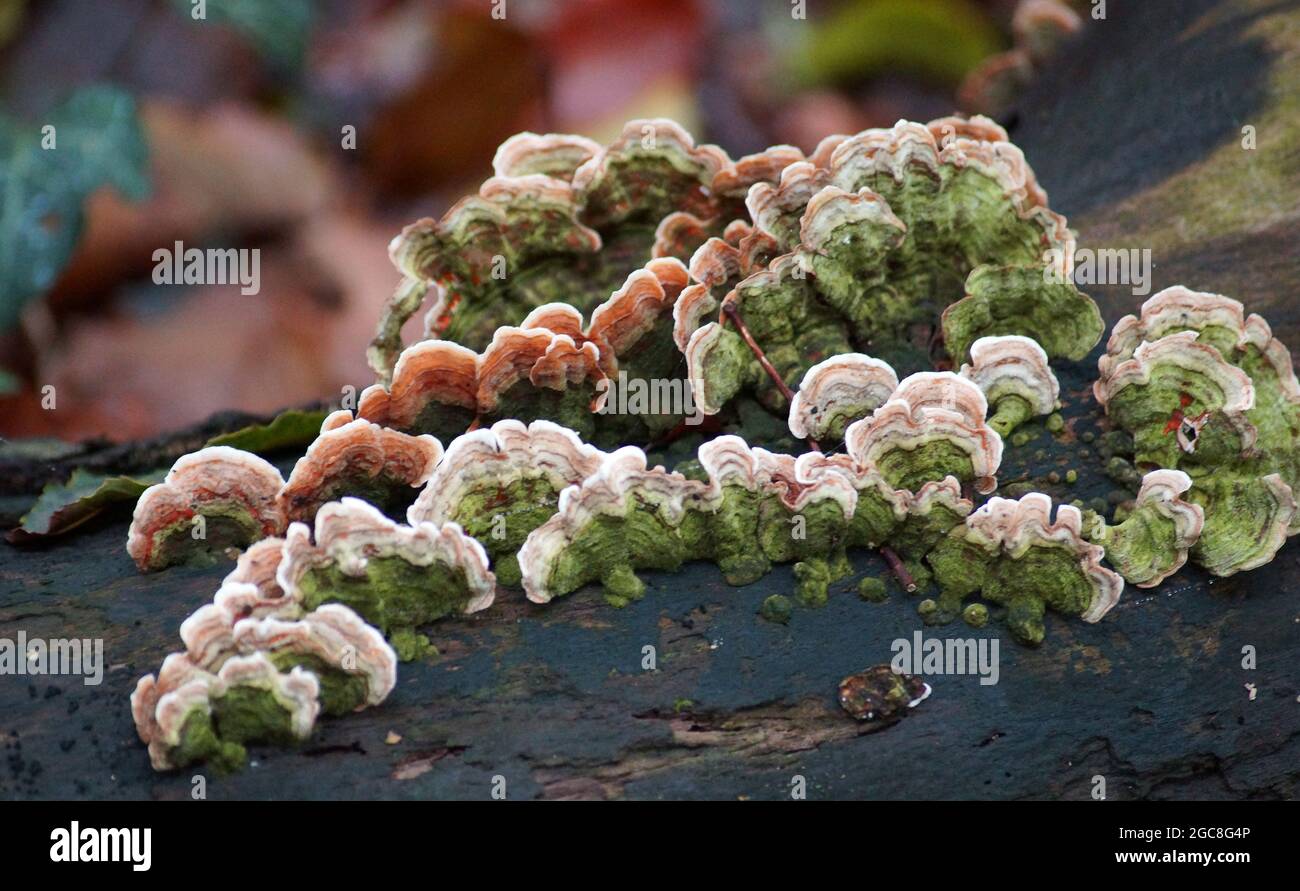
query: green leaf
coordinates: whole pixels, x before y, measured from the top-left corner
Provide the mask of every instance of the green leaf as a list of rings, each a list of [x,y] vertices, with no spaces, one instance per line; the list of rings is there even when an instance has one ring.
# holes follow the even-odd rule
[[[45,537],[65,534],[102,513],[116,504],[135,501],[149,486],[162,481],[167,471],[158,470],[140,477],[102,475],[77,467],[65,484],[48,484],[21,521],[21,526],[8,532],[7,539],[14,544],[30,543]]]
[[[317,437],[321,426],[328,414],[325,410],[305,410],[293,409],[281,413],[268,424],[248,426],[239,430],[219,435],[208,441],[206,446],[228,446],[255,453],[264,454],[288,447],[309,443]]]
[[[24,125],[0,114],[0,332],[15,325],[24,306],[52,286],[76,248],[82,230],[84,201],[100,186],[111,185],[128,198],[136,201],[148,196],[147,147],[132,96],[106,85],[83,88],[40,121]]]
[[[227,25],[247,38],[266,60],[282,68],[295,69],[299,67],[305,54],[308,35],[312,18],[311,0],[205,0],[206,20],[195,19],[195,5],[193,0],[173,0],[176,7],[189,19],[199,24],[209,21]]]

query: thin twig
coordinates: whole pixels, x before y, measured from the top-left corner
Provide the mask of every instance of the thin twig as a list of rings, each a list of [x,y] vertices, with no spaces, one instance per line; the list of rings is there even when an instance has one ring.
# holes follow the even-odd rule
[[[734,325],[761,366],[786,399],[788,404],[792,404],[794,399],[794,393],[774,367],[754,338],[746,325],[735,304],[729,301],[723,301],[722,312]],[[820,452],[821,448],[818,442],[810,437],[806,441],[812,450]]]
[[[917,584],[898,556],[890,547],[883,545],[878,549],[906,592],[911,593],[917,591]]]

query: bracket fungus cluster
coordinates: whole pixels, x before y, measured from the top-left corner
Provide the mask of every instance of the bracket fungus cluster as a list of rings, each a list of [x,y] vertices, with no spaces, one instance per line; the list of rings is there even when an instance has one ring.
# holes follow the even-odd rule
[[[632,271],[656,255],[686,259],[699,241],[742,214],[745,191],[752,183],[776,176],[785,164],[803,157],[797,149],[784,145],[734,162],[718,146],[698,145],[681,126],[665,118],[630,121],[613,143],[605,147],[579,136],[523,133],[506,141],[496,153],[493,176],[475,194],[458,202],[438,221],[424,219],[410,226],[390,245],[390,254],[405,278],[387,307],[369,355],[376,372],[385,379],[401,348],[401,325],[418,311],[428,292],[435,294],[426,321],[426,331],[482,350],[500,325],[517,325],[533,308],[565,301],[584,313],[596,307]]]
[[[824,578],[845,574],[844,551],[857,493],[845,476],[827,470],[824,457],[815,453],[796,458],[749,447],[740,437],[722,436],[702,445],[698,453],[704,480],[659,468],[647,468],[645,453],[633,445],[605,455],[597,471],[561,493],[555,514],[529,534],[518,554],[523,586],[530,600],[543,603],[592,582],[601,582],[609,599],[619,604],[641,597],[646,585],[635,575],[638,569],[674,570],[688,560],[712,560],[731,584],[748,584],[763,576],[774,562],[804,561],[825,564]],[[819,590],[813,585],[804,598],[813,601],[825,598],[825,581]]]
[[[431,435],[411,436],[352,416],[350,411],[340,410],[326,417],[319,435],[285,481],[277,468],[256,455],[227,446],[209,447],[179,458],[162,483],[148,488],[137,501],[128,538],[128,552],[142,571],[157,570],[178,563],[207,561],[226,550],[243,548],[266,537],[282,535],[291,521],[311,521],[321,505],[347,495],[362,497],[390,512],[403,509],[412,502],[443,454],[441,443]]]
[[[202,606],[181,625],[180,634],[185,650],[167,656],[158,674],[142,677],[131,697],[132,712],[139,736],[148,746],[151,761],[156,770],[176,769],[202,760],[222,770],[235,770],[245,762],[245,746],[252,743],[291,744],[308,738],[319,715],[337,716],[381,703],[395,686],[397,657],[380,632],[347,607],[336,602],[311,608],[281,588],[274,577],[285,542],[271,537],[244,552],[209,604]]]
[[[1051,498],[1041,493],[1030,493],[1017,500],[993,497],[942,540],[928,558],[942,592],[937,606],[940,613],[957,611],[963,598],[977,592],[987,600],[1006,606],[1009,630],[1022,642],[1040,643],[1044,635],[1043,615],[1048,608],[1095,623],[1117,603],[1125,582],[1119,574],[1101,565],[1105,550],[1083,538],[1081,511],[1070,505],[1058,505],[1053,521]]]
[[[241,767],[246,758],[245,743],[289,744],[307,739],[319,713],[319,683],[315,675],[298,667],[282,673],[264,652],[227,660],[216,673],[204,670],[182,653],[168,655],[156,679],[151,673],[140,680],[130,699],[138,735],[147,744],[152,765],[157,770],[177,769],[202,760],[228,771]]]
[[[268,536],[282,534],[287,523],[279,495],[285,483],[278,469],[258,456],[229,447],[215,446],[179,458],[162,483],[148,488],[136,502],[126,550],[141,570],[155,570],[199,556],[207,557],[228,547],[241,547]]]
[[[674,305],[688,282],[688,269],[677,259],[660,258],[632,271],[620,288],[592,310],[585,325],[582,311],[566,303],[549,303],[533,309],[517,326],[498,327],[482,354],[446,340],[424,340],[405,349],[397,359],[390,381],[369,386],[361,395],[357,412],[361,417],[411,433],[430,434],[449,439],[477,424],[508,418],[526,421],[547,418],[590,438],[613,441],[654,436],[681,423],[687,415],[682,360],[671,339]],[[627,406],[628,393],[647,402],[645,407]]]
[[[997,124],[985,118],[948,118],[826,138],[810,156],[785,145],[734,161],[715,146],[699,145],[676,124],[661,119],[632,122],[608,147],[575,136],[522,134],[504,143],[495,160],[495,176],[438,220],[415,223],[393,242],[389,252],[404,277],[380,324],[369,355],[380,382],[364,395],[360,416],[413,433],[430,433],[446,441],[473,426],[506,418],[554,420],[605,447],[648,441],[672,431],[694,411],[713,416],[747,392],[775,414],[786,415],[794,386],[815,364],[860,350],[910,372],[930,367],[934,349],[960,364],[980,336],[1022,335],[1036,339],[1048,356],[1078,360],[1100,339],[1103,327],[1096,305],[1070,282],[1076,242],[1063,217],[1053,211],[1023,156]],[[689,404],[604,407],[612,383],[690,386]],[[401,327],[432,291],[435,295],[422,340],[402,350]]]
[[[1183,471],[1162,469],[1149,472],[1143,479],[1134,506],[1123,520],[1115,525],[1108,525],[1100,518],[1096,518],[1096,527],[1085,531],[1091,541],[1104,545],[1106,558],[1127,581],[1141,587],[1153,587],[1178,570],[1186,562],[1189,550],[1199,540],[1204,524],[1204,512],[1200,506],[1183,498],[1193,483]]]
[[[526,426],[517,420],[503,420],[489,428],[473,431],[454,440],[427,486],[407,513],[410,524],[455,522],[482,544],[491,558],[497,580],[504,585],[519,585],[520,577],[516,553],[529,533],[555,513],[561,491],[595,474],[606,454],[584,442],[572,431],[548,421],[536,421]]]
[[[950,372],[921,372],[904,379],[889,399],[869,416],[854,422],[845,432],[846,449],[856,460],[879,471],[887,482],[899,489],[913,489],[950,475],[984,495],[996,489],[996,473],[1002,457],[1003,444],[1000,436],[986,424],[987,402],[982,391],[970,381]]]
[[[215,596],[180,627],[185,648],[140,682],[131,702],[139,731],[159,770],[207,759],[227,768],[241,763],[248,743],[292,743],[309,735],[316,719],[379,704],[395,686],[397,663],[429,652],[420,630],[438,619],[488,609],[502,585],[541,605],[595,583],[616,607],[645,596],[643,574],[708,560],[731,585],[745,585],[790,562],[800,602],[820,605],[858,548],[877,549],[908,592],[936,583],[939,596],[917,606],[927,622],[987,619],[988,601],[1021,642],[1041,643],[1047,610],[1096,622],[1116,604],[1125,583],[1154,587],[1191,560],[1220,575],[1264,564],[1299,525],[1293,491],[1300,482],[1300,390],[1287,352],[1262,320],[1228,298],[1169,288],[1114,328],[1094,391],[1113,424],[1132,436],[1135,462],[1146,472],[1136,499],[1109,519],[1030,491],[1017,499],[992,496],[1011,431],[1058,408],[1061,391],[1050,360],[1080,361],[1103,333],[1098,307],[1070,283],[1075,239],[1002,129],[985,118],[947,118],[825,139],[810,156],[785,145],[734,161],[667,120],[635,121],[608,147],[577,136],[520,134],[500,147],[492,179],[441,217],[412,225],[390,247],[403,278],[369,351],[380,380],[362,393],[356,411],[333,412],[287,478],[262,458],[224,446],[188,454],[137,503],[127,549],[142,571],[243,550]],[[433,293],[425,338],[402,349],[400,328]],[[810,448],[791,454],[785,430]]]
[[[791,434],[800,439],[812,439],[822,444],[843,441],[847,426],[869,415],[891,398],[914,393],[922,381],[931,386],[943,377],[911,376],[908,387],[900,389],[896,371],[882,360],[859,353],[845,353],[823,361],[809,368],[791,402],[788,423]],[[1018,335],[980,338],[971,345],[972,363],[962,365],[960,374],[984,393],[988,425],[1003,438],[1029,418],[1050,414],[1058,405],[1059,384],[1040,345],[1030,338]],[[979,407],[969,391],[964,399],[968,407]]]
[[[986,119],[944,118],[925,125],[907,122],[841,139],[824,158],[825,167],[808,160],[784,168],[779,183],[754,184],[746,198],[753,228],[733,243],[716,236],[699,249],[690,266],[699,287],[684,296],[677,334],[701,408],[712,414],[737,392],[753,389],[766,404],[782,406],[780,386],[750,353],[738,315],[787,385],[793,384],[813,363],[859,349],[909,370],[927,366],[936,333],[952,361],[965,361],[972,341],[984,336],[1018,334],[1034,337],[1050,356],[1081,359],[1099,339],[1104,328],[1096,305],[1071,284],[1075,243],[1063,217],[1047,208],[1047,199],[1021,154],[997,125]],[[682,320],[700,320],[716,302],[723,316],[690,329]]]
[[[790,405],[788,426],[795,438],[829,442],[842,441],[847,425],[870,414],[890,397],[898,386],[898,378],[893,368],[883,361],[860,353],[846,353],[821,361],[807,370]]]
[[[1008,335],[996,337],[981,337],[970,345],[971,362],[961,366],[961,375],[971,380],[981,389],[993,414],[988,419],[989,425],[1004,438],[1023,422],[1033,417],[1048,415],[1057,408],[1060,388],[1045,351],[1034,339],[1020,335]]]
[[[846,553],[848,547],[876,547],[891,541],[905,558],[920,559],[937,538],[970,512],[974,505],[961,494],[965,483],[984,493],[993,489],[1002,451],[1001,439],[984,423],[985,399],[976,385],[952,373],[923,373],[906,378],[881,406],[846,430],[847,454],[828,456],[814,450],[797,458],[751,447],[737,436],[720,436],[699,447],[699,473],[689,477],[660,467],[648,468],[645,453],[631,445],[604,456],[598,471],[560,493],[556,513],[530,533],[517,557],[528,598],[543,603],[592,582],[602,582],[611,601],[625,602],[645,591],[637,569],[674,569],[687,560],[715,561],[731,584],[748,584],[765,574],[773,563],[796,562],[802,600],[813,603],[824,601],[829,583],[849,572]]]
[[[1175,286],[1149,297],[1138,316],[1127,316],[1115,324],[1093,393],[1113,422],[1133,436],[1135,462],[1139,467],[1177,469],[1191,478],[1187,498],[1204,509],[1204,526],[1192,549],[1192,559],[1216,575],[1227,575],[1267,564],[1289,535],[1300,530],[1295,493],[1300,482],[1300,391],[1289,351],[1273,334],[1267,322],[1231,298]]]
[[[296,464],[278,497],[287,520],[311,522],[322,505],[346,495],[360,496],[389,512],[405,507],[428,479],[442,455],[442,444],[431,435],[410,436],[360,418],[353,419],[350,411],[341,410],[326,417],[320,434]]]
[[[309,608],[332,601],[346,604],[386,633],[404,658],[411,658],[422,646],[415,629],[447,615],[474,613],[491,605],[495,594],[495,579],[488,567],[487,552],[455,523],[400,525],[366,502],[350,497],[325,505],[316,515],[314,530],[299,522],[289,526],[275,579],[287,596]]]

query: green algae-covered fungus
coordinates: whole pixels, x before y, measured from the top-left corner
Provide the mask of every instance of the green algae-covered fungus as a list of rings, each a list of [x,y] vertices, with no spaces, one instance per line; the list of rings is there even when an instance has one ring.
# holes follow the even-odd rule
[[[924,125],[900,120],[893,128],[867,130],[840,142],[829,159],[829,185],[846,193],[878,199],[903,228],[900,237],[882,231],[887,272],[879,284],[870,277],[854,282],[839,277],[863,262],[864,252],[844,251],[848,234],[837,212],[818,223],[815,202],[809,201],[800,225],[800,246],[810,254],[826,250],[833,262],[820,264],[824,274],[837,279],[826,292],[856,319],[855,333],[877,339],[906,338],[908,325],[919,322],[933,324],[944,307],[961,296],[962,283],[973,268],[982,264],[1023,265],[1041,271],[1044,245],[1067,254],[1073,253],[1073,240],[1063,218],[1048,209],[1046,197],[1018,149],[1008,142],[1006,133],[986,119],[943,118]]]
[[[1183,456],[1199,453],[1200,460],[1222,465],[1240,460],[1253,448],[1258,433],[1246,414],[1254,405],[1254,387],[1248,374],[1227,362],[1215,347],[1198,341],[1194,332],[1180,332],[1140,344],[1131,358],[1117,364],[1109,376],[1095,383],[1094,394],[1115,423],[1134,437],[1136,464],[1172,468],[1179,466]]]
[[[418,309],[426,290],[433,289],[437,296],[430,320],[433,331],[475,349],[484,349],[498,325],[517,324],[532,308],[566,298],[596,297],[591,291],[600,282],[611,287],[624,273],[601,268],[601,236],[580,221],[577,201],[569,182],[535,174],[518,177],[495,177],[486,181],[478,193],[456,203],[439,221],[425,219],[408,226],[389,248],[394,263],[407,278],[395,295],[372,348],[371,360],[384,375],[400,350],[400,324]],[[515,319],[493,307],[515,307]]]
[[[419,351],[454,364],[456,374],[441,374],[401,352],[400,324],[418,309],[428,289],[437,293],[425,336],[489,351],[502,325],[550,329],[582,346],[584,337],[600,346],[602,368],[612,382],[615,366],[632,381],[690,382],[694,407],[714,415],[740,392],[753,392],[770,411],[787,412],[786,395],[752,351],[757,344],[788,387],[816,363],[858,349],[911,369],[925,368],[941,312],[959,300],[964,307],[945,323],[949,354],[960,362],[972,341],[984,335],[1027,334],[1039,339],[1050,356],[1082,357],[1103,331],[1096,306],[1069,283],[1075,239],[1002,129],[987,119],[944,118],[925,125],[901,121],[895,127],[829,139],[809,158],[785,145],[733,162],[714,146],[696,146],[688,133],[668,120],[632,121],[609,147],[571,136],[522,134],[501,147],[495,177],[437,221],[418,222],[395,240],[390,252],[406,278],[392,300],[371,350],[371,360],[396,409],[377,394],[362,404],[361,417],[444,438],[466,430],[466,410],[484,419],[553,419],[591,439],[592,424],[574,415],[578,398],[536,401],[535,392],[521,408],[503,393],[501,410],[483,417],[481,401],[463,382],[469,358],[452,350]],[[690,282],[673,276],[658,300],[626,300],[614,316],[629,320],[595,337],[601,300],[619,302],[633,282],[615,286],[653,257],[691,259]],[[670,430],[683,419],[681,412],[640,412],[640,440]],[[610,435],[595,441],[610,446],[637,438],[632,431],[601,424]],[[555,324],[559,304],[579,319],[575,328]],[[404,361],[422,379],[423,388],[399,380]],[[708,318],[720,306],[725,318]]]
[[[233,656],[265,652],[282,672],[297,666],[311,671],[319,681],[321,710],[328,716],[340,715],[382,702],[396,683],[397,657],[378,630],[366,624],[354,611],[338,603],[324,604],[305,614],[287,597],[281,608],[258,615],[243,615],[232,610],[231,587],[226,583],[213,602],[200,608],[181,625],[181,637],[191,661],[212,673]]]
[[[285,482],[276,467],[250,453],[224,446],[208,447],[179,458],[162,483],[148,488],[136,503],[126,549],[139,568],[146,572],[185,562],[213,562],[230,547],[244,547],[260,539],[282,533],[287,522],[277,497]]]
[[[622,286],[592,312],[584,337],[598,345],[606,379],[598,384],[600,403],[596,420],[597,440],[603,443],[644,441],[661,436],[683,423],[698,423],[685,376],[686,366],[673,337],[675,307],[690,278],[686,267],[674,258],[654,259],[630,275]]]
[[[1047,354],[1037,342],[1027,337],[1016,335],[978,338],[970,347],[971,363],[961,366],[961,375],[973,381],[985,395],[990,411],[987,423],[1004,439],[1020,424],[1035,416],[1049,415],[1057,407],[1059,384],[1048,363]]]
[[[237,770],[246,760],[245,745],[253,743],[291,744],[309,737],[319,710],[319,684],[315,675],[299,666],[282,672],[267,654],[259,652],[227,659],[216,673],[204,670],[183,653],[169,655],[156,678],[151,673],[140,680],[131,696],[132,713],[140,739],[148,745],[151,763],[156,770],[173,770],[198,762],[208,762],[221,771]]]
[[[473,613],[492,604],[496,585],[483,547],[454,523],[399,525],[359,499],[348,498],[326,505],[316,514],[314,536],[306,524],[293,523],[286,534],[283,555],[276,578],[285,593],[309,611],[326,602],[344,603],[389,637],[404,660],[417,653],[410,645],[416,627],[451,614]]]
[[[454,439],[424,490],[406,515],[412,526],[428,521],[438,526],[453,521],[483,546],[491,558],[493,570],[500,584],[514,586],[521,582],[516,554],[529,533],[555,513],[560,492],[595,473],[606,454],[582,442],[574,432],[547,421],[535,421],[527,426],[516,420],[504,420]]]
[[[595,410],[601,402],[599,385],[604,377],[599,346],[593,342],[576,338],[572,333],[537,326],[498,329],[479,363],[477,410],[481,422],[511,417],[526,422],[541,418],[550,419],[591,438],[595,431]]]
[[[425,341],[408,348],[399,358],[391,385],[374,384],[362,392],[356,413],[374,423],[415,434],[429,433],[449,441],[475,424],[510,417],[526,422],[540,418],[550,419],[590,437],[595,429],[595,411],[602,401],[599,388],[606,375],[599,346],[581,335],[581,316],[570,307],[544,307],[546,328],[538,317],[530,317],[527,327],[501,327],[482,355],[444,341]]]
[[[531,600],[544,603],[594,581],[604,585],[610,601],[623,603],[645,591],[633,573],[643,569],[674,570],[690,559],[716,562],[729,584],[744,585],[763,577],[774,563],[796,562],[797,594],[802,604],[823,604],[830,583],[848,574],[847,547],[877,547],[888,541],[905,557],[917,560],[973,509],[955,476],[947,472],[931,482],[925,472],[903,473],[915,492],[849,455],[826,456],[814,451],[795,458],[748,447],[740,437],[722,436],[699,449],[700,474],[691,477],[659,468],[647,469],[644,452],[628,446],[605,457],[598,471],[561,494],[556,514],[531,532],[517,556],[525,590]],[[986,454],[963,466],[996,470]]]
[[[903,380],[888,401],[867,417],[852,423],[845,432],[846,451],[859,465],[877,470],[892,487],[915,492],[927,483],[938,482],[950,476],[984,494],[996,488],[996,473],[1001,461],[1003,445],[1000,436],[986,424],[987,403],[983,393],[974,382],[951,372],[920,372]]]
[[[397,656],[379,631],[346,606],[332,602],[305,613],[301,602],[286,594],[274,577],[284,552],[282,540],[265,539],[243,554],[214,597],[182,623],[180,631],[186,652],[168,655],[159,674],[142,677],[130,701],[139,737],[148,744],[154,769],[167,770],[206,761],[222,772],[240,768],[246,759],[245,744],[288,745],[307,738],[319,713],[334,717],[382,703],[396,684]]]
[[[1246,316],[1242,304],[1229,298],[1176,286],[1157,293],[1144,303],[1140,315],[1126,317],[1117,323],[1099,365],[1101,375],[1093,391],[1113,421],[1132,436],[1137,466],[1184,470],[1193,483],[1186,498],[1204,508],[1204,527],[1192,551],[1192,560],[1219,576],[1267,564],[1289,535],[1300,530],[1294,493],[1300,482],[1300,390],[1287,349],[1274,337],[1266,321],[1257,315]]]
[[[1104,323],[1095,302],[1076,288],[1068,276],[1038,267],[985,265],[972,270],[965,282],[965,296],[944,309],[942,327],[946,349],[954,361],[966,361],[972,344],[981,337],[1019,334],[1030,337],[1040,345],[1049,357],[1079,361],[1087,355],[1104,334]]]
[[[502,145],[494,162],[495,174],[475,194],[454,205],[439,221],[424,219],[408,227],[390,246],[390,256],[405,278],[388,304],[368,356],[381,380],[387,380],[401,348],[401,326],[418,310],[431,290],[435,296],[428,318],[428,332],[482,350],[500,325],[518,325],[529,312],[548,303],[568,302],[585,314],[605,299],[630,272],[655,256],[674,256],[684,261],[702,241],[744,214],[743,195],[753,182],[774,181],[784,166],[803,157],[797,149],[783,145],[734,162],[718,146],[698,145],[680,125],[663,118],[629,121],[616,141],[605,147],[576,135],[520,133]]]
[[[1096,528],[1083,530],[1089,539],[1105,548],[1105,558],[1129,582],[1141,587],[1153,587],[1178,570],[1186,561],[1189,549],[1198,542],[1204,523],[1202,507],[1181,498],[1192,485],[1191,479],[1181,471],[1163,469],[1150,472],[1144,477],[1134,506],[1120,523],[1111,526],[1098,521]]]
[[[993,497],[938,543],[928,557],[941,592],[937,617],[947,621],[957,616],[965,598],[976,595],[1005,607],[1007,625],[1017,640],[1034,646],[1042,642],[1045,633],[1043,618],[1047,608],[1095,623],[1117,603],[1125,582],[1118,574],[1102,566],[1103,548],[1083,539],[1081,512],[1069,505],[1059,506],[1053,523],[1051,499],[1040,493],[1030,493],[1017,500]]]
[[[1081,359],[1101,337],[1103,325],[1096,305],[1070,282],[1075,242],[1063,218],[1051,211],[1022,155],[990,120],[948,118],[925,125],[907,122],[841,139],[816,161],[795,162],[782,170],[779,184],[760,183],[751,188],[746,202],[754,228],[729,252],[716,239],[704,245],[714,260],[728,258],[733,268],[710,278],[708,299],[692,300],[678,318],[677,342],[687,356],[698,403],[713,414],[736,392],[755,389],[766,404],[780,403],[760,366],[725,320],[707,321],[701,309],[717,302],[741,314],[763,351],[796,354],[772,364],[789,385],[810,366],[834,354],[860,350],[908,370],[929,366],[929,341],[942,316],[948,355],[961,362],[975,338],[1019,333],[1037,338],[1049,355]],[[740,280],[724,298],[716,294],[719,284]]]
[[[886,362],[858,353],[849,353],[832,357],[814,365],[806,372],[791,404],[788,423],[791,434],[799,439],[812,439],[824,445],[843,440],[845,428],[850,424],[868,415],[890,398],[898,386],[898,377]]]
[[[633,271],[619,288],[592,311],[586,325],[581,311],[566,303],[550,303],[535,308],[518,325],[498,328],[481,354],[447,341],[425,340],[402,351],[388,384],[374,384],[361,393],[358,416],[412,434],[429,433],[449,440],[475,425],[501,419],[552,420],[598,442],[647,441],[692,418],[691,388],[684,378],[685,364],[673,338],[675,304],[690,279],[686,268],[678,259],[660,257]]]
[[[808,467],[817,467],[819,472],[833,472],[843,475],[856,492],[856,500],[847,535],[848,547],[875,549],[886,545],[913,564],[920,561],[937,540],[962,521],[975,507],[962,493],[962,487],[955,476],[950,475],[938,480],[924,482],[915,491],[896,487],[877,468],[856,462],[848,455],[832,455],[815,461],[805,458]]]
[[[596,473],[561,494],[558,512],[529,535],[518,555],[524,588],[530,600],[542,604],[591,582],[602,582],[611,601],[621,603],[641,595],[645,588],[634,575],[639,570],[674,570],[689,559],[716,562],[729,584],[752,584],[778,562],[807,562],[800,599],[813,602],[824,599],[824,584],[849,572],[843,552],[856,495],[847,478],[814,452],[799,459],[750,448],[739,437],[723,436],[701,446],[699,459],[709,478],[703,482],[660,468],[647,468],[643,451],[627,446],[607,456]]]
[[[748,330],[763,350],[771,364],[788,386],[794,386],[812,364],[854,350],[843,318],[816,297],[812,281],[793,254],[775,259],[770,266],[744,279],[724,298],[723,305],[742,313]],[[696,405],[706,414],[717,414],[730,399],[742,392],[753,392],[767,409],[783,414],[789,409],[782,392],[767,374],[735,326],[712,321],[692,333],[684,351]]]
[[[1036,493],[976,503],[996,490],[1005,437],[1028,442],[1027,420],[1042,416],[1058,442],[1067,438],[1050,358],[1082,359],[1104,331],[1097,305],[1073,286],[1074,237],[1001,127],[984,118],[946,118],[825,139],[810,156],[784,145],[734,161],[666,120],[634,121],[607,147],[578,136],[519,134],[498,150],[493,178],[441,217],[411,225],[389,248],[403,277],[368,353],[380,381],[362,392],[356,411],[331,414],[287,481],[261,458],[222,446],[184,457],[138,502],[127,550],[145,571],[247,547],[213,599],[180,627],[186,650],[140,681],[131,702],[138,730],[158,770],[204,761],[228,770],[245,761],[245,745],[304,740],[319,713],[339,715],[381,702],[395,686],[397,663],[427,652],[422,625],[489,607],[499,579],[541,604],[596,583],[615,607],[647,596],[643,574],[708,560],[731,585],[753,584],[779,563],[793,564],[791,590],[765,599],[759,616],[785,624],[794,606],[821,606],[857,548],[876,548],[907,590],[939,586],[917,606],[925,622],[986,623],[992,603],[1020,642],[1041,643],[1047,609],[1096,623],[1118,601],[1125,580],[1153,587],[1190,559],[1221,575],[1264,564],[1300,525],[1294,493],[1300,482],[1300,389],[1288,354],[1264,321],[1228,298],[1168,288],[1114,328],[1094,392],[1111,419],[1108,473],[1140,492],[1110,523]],[[846,680],[841,700],[857,718],[896,714],[928,692],[921,683],[876,670]],[[753,441],[786,441],[782,422],[813,450],[797,455],[767,451],[734,434],[709,439],[674,471],[648,465],[645,451],[682,456],[715,430],[742,431]],[[401,327],[432,294],[423,339],[402,350]],[[884,583],[867,579],[858,589],[864,600],[884,597]]]

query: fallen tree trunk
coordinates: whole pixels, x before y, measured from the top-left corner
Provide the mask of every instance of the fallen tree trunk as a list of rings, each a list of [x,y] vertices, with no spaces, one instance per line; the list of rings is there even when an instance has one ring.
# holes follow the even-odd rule
[[[1005,641],[994,685],[972,675],[931,678],[933,696],[893,725],[856,723],[839,709],[834,696],[841,677],[891,658],[894,640],[914,635],[1000,639],[1000,628],[922,628],[913,599],[895,589],[885,604],[866,603],[852,593],[860,574],[888,575],[879,556],[853,554],[859,573],[835,586],[826,608],[796,610],[788,625],[766,623],[756,615],[763,598],[795,587],[789,566],[746,588],[729,588],[712,566],[694,565],[675,575],[650,575],[645,600],[616,611],[590,589],[540,608],[505,590],[492,610],[430,629],[440,656],[400,667],[398,687],[383,707],[324,723],[300,750],[254,750],[254,764],[235,776],[208,778],[210,798],[335,797],[487,798],[503,783],[508,798],[788,797],[801,776],[810,798],[1089,798],[1104,777],[1107,798],[1292,798],[1300,771],[1296,632],[1300,554],[1291,544],[1263,569],[1217,581],[1190,567],[1151,592],[1128,588],[1120,605],[1097,626],[1048,616],[1048,640],[1036,651]],[[1148,248],[1155,262],[1150,292],[1175,283],[1230,294],[1266,316],[1285,342],[1300,349],[1299,269],[1293,243],[1300,198],[1300,93],[1300,25],[1294,12],[1267,2],[1113,4],[1021,103],[1014,135],[1085,248]],[[184,798],[200,768],[155,775],[132,727],[127,698],[136,680],[178,647],[178,623],[210,597],[229,566],[139,575],[125,554],[126,521],[120,518],[35,551],[0,545],[0,636],[103,638],[108,665],[99,687],[65,677],[8,678],[0,688],[0,731],[6,747],[0,797]],[[1087,361],[1061,371],[1066,429],[1008,449],[1001,482],[1041,487],[1060,500],[1106,498],[1112,490],[1101,455],[1085,435],[1105,429],[1088,390],[1096,366]],[[169,461],[211,430],[5,468],[13,495],[81,465],[127,472]],[[1110,322],[1141,304],[1133,287],[1089,287]],[[1053,482],[1050,473],[1077,469],[1080,483]],[[1244,148],[1242,127],[1255,127],[1256,148]],[[1257,668],[1242,667],[1247,646],[1258,656]]]

